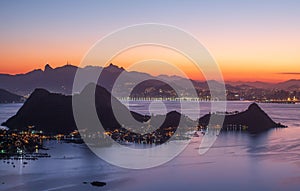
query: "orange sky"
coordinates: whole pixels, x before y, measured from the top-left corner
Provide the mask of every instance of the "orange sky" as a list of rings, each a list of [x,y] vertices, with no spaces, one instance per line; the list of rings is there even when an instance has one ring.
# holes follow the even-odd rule
[[[298,53],[289,51],[272,50],[265,47],[257,48],[249,46],[245,48],[232,48],[226,49],[225,45],[215,46],[211,45],[210,51],[213,55],[222,72],[223,76],[226,81],[258,81],[277,82],[292,79],[300,79],[300,74],[279,74],[282,73],[296,73],[300,72],[299,68],[300,56]],[[91,45],[87,44],[77,48],[65,46],[65,51],[56,51],[59,47],[44,46],[34,47],[27,47],[27,48],[15,46],[10,47],[0,53],[0,64],[1,62],[0,72],[12,74],[23,73],[36,69],[43,68],[47,61],[52,67],[56,67],[64,65],[68,62],[74,65],[80,65],[81,60],[84,56],[86,51]],[[129,70],[136,70],[153,74],[154,75],[164,74],[173,75],[180,75],[179,73],[157,62],[147,62],[148,67],[143,66],[130,68],[130,65],[147,60],[160,60],[175,66],[187,76],[194,79],[203,80],[203,76],[193,63],[182,55],[172,50],[168,50],[163,48],[144,48],[128,50],[117,56],[112,62]]]
[[[83,1],[71,4],[66,1],[49,1],[42,3],[38,1],[13,3],[9,1],[0,3],[0,22],[1,26],[0,43],[0,73],[7,73],[12,74],[23,73],[42,68],[48,62],[52,67],[63,66],[68,62],[74,65],[79,65],[84,56],[93,44],[106,35],[118,29],[129,25],[141,23],[164,23],[178,27],[194,35],[210,52],[215,59],[221,70],[226,81],[261,81],[276,82],[291,79],[300,79],[300,21],[299,2],[293,0],[286,3],[270,1],[260,1],[242,2],[229,0],[216,3],[208,1],[192,1],[188,3],[179,1],[169,4],[165,2],[154,3],[137,1],[129,6],[124,0],[117,3],[109,2],[104,3],[101,1],[87,4]],[[129,52],[114,59],[114,64],[124,66],[146,59],[162,59],[177,66],[190,77],[196,79],[201,79],[201,73],[193,68],[192,64],[181,56],[167,51],[159,50],[153,51],[146,51]],[[177,74],[173,71],[161,66],[157,62],[153,66],[149,66],[146,72],[156,75],[162,73]]]
[[[276,82],[300,78],[300,55],[297,50],[300,50],[300,38],[279,39],[277,42],[275,33],[267,38],[264,36],[257,36],[252,39],[243,39],[243,36],[235,36],[235,39],[230,35],[218,36],[217,39],[210,36],[201,39],[203,44],[207,47],[221,69],[225,81],[259,81]],[[82,43],[78,46],[70,39],[66,38],[64,44],[58,44],[48,40],[44,40],[44,43],[38,44],[40,42],[31,43],[24,41],[20,44],[13,40],[5,48],[1,48],[0,57],[0,72],[12,74],[23,73],[36,69],[43,68],[47,61],[52,67],[56,67],[64,65],[68,62],[74,65],[79,65],[86,52],[94,44],[93,38],[89,37]],[[117,65],[125,67],[140,61],[151,59],[165,60],[167,62],[179,67],[188,77],[195,79],[204,80],[200,73],[193,65],[193,64],[182,55],[171,50],[157,48],[148,49],[126,51],[115,58],[112,62]],[[156,64],[154,67],[149,66],[147,70],[136,67],[133,69],[157,75],[161,74],[178,75],[175,71],[171,72],[168,68],[160,67]],[[146,64],[151,65],[151,61]],[[203,34],[198,36],[205,36]]]

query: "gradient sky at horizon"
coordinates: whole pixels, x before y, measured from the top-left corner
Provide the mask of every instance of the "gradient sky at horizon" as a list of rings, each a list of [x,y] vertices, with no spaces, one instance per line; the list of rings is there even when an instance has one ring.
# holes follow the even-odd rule
[[[0,2],[0,22],[1,26],[0,39],[0,73],[8,73],[13,74],[27,72],[36,68],[43,68],[47,61],[52,67],[62,66],[68,62],[78,66],[81,60],[92,45],[104,36],[120,28],[135,24],[146,23],[161,23],[176,26],[192,34],[207,47],[218,63],[223,73],[225,80],[236,81],[240,80],[247,81],[283,81],[289,79],[300,79],[300,10],[300,1],[255,0],[237,1],[172,1],[168,0],[162,1],[141,1],[134,0],[126,1],[118,0],[96,1],[46,0],[42,1],[32,0],[22,1],[9,0]],[[190,75],[197,79],[197,74],[190,71]],[[121,66],[123,63],[114,63]],[[157,70],[152,72],[156,74]]]

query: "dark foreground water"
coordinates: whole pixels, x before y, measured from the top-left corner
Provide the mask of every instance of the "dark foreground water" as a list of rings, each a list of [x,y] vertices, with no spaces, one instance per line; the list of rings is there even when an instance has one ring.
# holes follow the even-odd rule
[[[129,170],[113,166],[100,159],[83,145],[69,144],[52,141],[44,143],[51,150],[47,151],[52,157],[48,159],[40,159],[36,161],[25,161],[29,163],[24,166],[23,161],[0,161],[0,190],[73,190],[124,190],[128,191],[143,190],[147,191],[160,190],[261,190],[299,190],[300,186],[300,105],[284,104],[259,104],[275,121],[289,126],[289,128],[273,130],[256,136],[240,132],[222,132],[213,146],[205,155],[198,155],[198,149],[202,137],[194,137],[183,153],[171,161],[160,166],[144,170]],[[0,105],[0,119],[4,120],[16,112],[21,105],[15,104]],[[228,111],[246,109],[250,103],[246,102],[228,102]],[[131,109],[144,113],[149,112],[147,103],[131,103]],[[83,183],[97,180],[107,182],[106,186],[99,188]],[[201,106],[201,115],[208,111],[209,104],[204,102]],[[152,112],[163,110],[159,104],[150,106]],[[192,109],[186,112],[192,118],[196,116]],[[177,105],[170,102],[168,109],[176,109]],[[126,160],[126,154],[121,156]],[[15,167],[10,163],[14,162]],[[193,108],[193,102],[190,107]]]

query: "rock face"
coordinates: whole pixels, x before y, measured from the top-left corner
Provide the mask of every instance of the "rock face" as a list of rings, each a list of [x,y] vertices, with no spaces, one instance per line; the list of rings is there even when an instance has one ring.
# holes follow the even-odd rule
[[[73,115],[72,100],[72,96],[51,93],[43,89],[36,89],[20,109],[17,114],[9,119],[5,123],[1,124],[11,129],[26,130],[30,126],[34,126],[36,130],[41,130],[48,134],[55,134],[60,133],[67,134],[77,129]],[[119,112],[129,113],[138,121],[146,121],[150,118],[133,112],[129,112],[128,109],[115,98],[105,89],[97,85],[95,93],[95,99],[97,114],[104,128],[110,130],[120,128],[120,125],[114,116],[111,103],[116,107]],[[84,101],[83,97],[90,95],[88,92],[93,90],[94,84],[90,84],[78,95],[75,96]],[[86,103],[82,103],[83,107],[85,107]]]
[[[233,114],[208,114],[204,116],[199,119],[199,126],[206,127],[209,123],[209,119],[213,118],[215,122],[212,122],[212,125],[217,125],[222,117],[223,119],[224,117],[224,122],[222,126],[222,129],[236,130],[242,129],[240,130],[246,130],[252,133],[259,133],[268,130],[272,128],[281,127],[286,127],[279,123],[275,123],[256,103],[254,103],[249,106],[247,110],[239,113]]]
[[[1,124],[10,128],[11,129],[26,130],[28,126],[35,126],[35,130],[42,130],[48,133],[64,133],[71,132],[75,129],[75,125],[74,120],[72,113],[72,101],[71,96],[66,96],[59,94],[52,94],[46,90],[42,89],[36,89],[27,100],[17,113],[17,114],[9,119],[5,123]]]
[[[143,122],[148,121],[150,117],[139,114],[135,112],[131,111],[117,99],[110,94],[106,89],[100,86],[93,84],[88,84],[84,89],[80,94],[81,95],[76,95],[74,99],[77,99],[77,103],[80,103],[78,111],[83,121],[87,124],[91,126],[90,114],[85,112],[91,108],[91,104],[95,104],[89,100],[93,99],[91,96],[95,95],[95,102],[97,115],[104,129],[109,131],[119,129],[123,126],[133,126],[137,124],[133,123],[132,117],[139,122]],[[118,118],[114,117],[117,116]],[[91,129],[91,127],[88,128]]]
[[[18,102],[22,102],[24,98],[23,97],[9,92],[3,89],[0,89],[0,103],[9,103]]]

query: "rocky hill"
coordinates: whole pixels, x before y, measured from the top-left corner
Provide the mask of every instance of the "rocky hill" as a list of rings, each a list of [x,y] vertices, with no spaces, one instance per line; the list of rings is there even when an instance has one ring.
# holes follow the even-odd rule
[[[178,126],[181,115],[180,113],[173,111],[163,116],[145,116],[128,110],[128,108],[111,95],[105,88],[92,84],[88,84],[81,93],[73,97],[60,94],[52,93],[44,89],[36,89],[30,96],[14,117],[12,117],[2,124],[12,130],[27,130],[29,126],[34,128],[36,130],[41,130],[45,133],[54,135],[59,133],[68,134],[76,130],[78,124],[85,127],[91,131],[96,132],[100,130],[99,126],[91,118],[92,115],[91,110],[91,104],[95,104],[97,116],[105,130],[109,132],[122,132],[126,135],[130,135],[134,137],[140,136],[144,134],[149,137],[151,133],[154,137],[155,132],[160,135],[166,134],[166,133],[171,126],[172,132],[175,132]],[[155,122],[160,121],[160,119],[165,119],[161,126],[157,128]],[[152,125],[155,126],[154,132],[145,130]],[[74,116],[81,116],[81,120],[75,122]],[[194,127],[192,122],[186,118],[183,118],[190,122],[186,126]],[[72,105],[72,97],[79,105]],[[159,140],[166,140],[170,137],[164,138],[163,137]],[[148,122],[151,117],[151,123],[146,124],[145,122]],[[95,101],[91,98],[94,94]],[[127,128],[131,129],[131,132],[126,130]],[[120,137],[116,137],[118,140]],[[141,129],[146,131],[141,131]]]
[[[248,109],[242,112],[237,112],[234,114],[227,113],[223,114],[208,114],[204,116],[199,119],[199,126],[202,127],[206,128],[208,125],[211,118],[211,124],[213,125],[221,125],[220,122],[224,118],[224,122],[221,129],[226,130],[246,130],[252,133],[259,133],[270,129],[280,127],[278,128],[286,127],[282,125],[282,124],[274,122],[255,102],[248,107]]]

